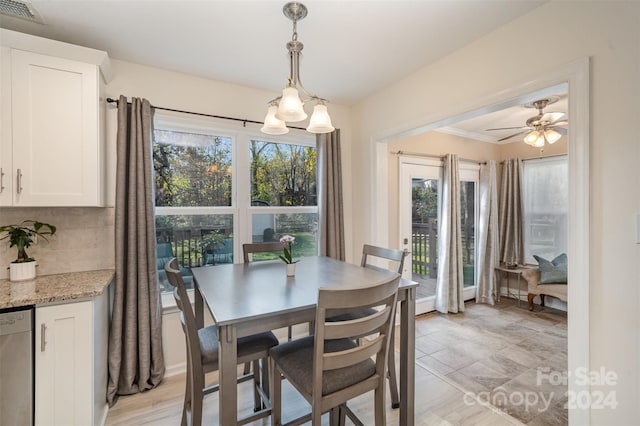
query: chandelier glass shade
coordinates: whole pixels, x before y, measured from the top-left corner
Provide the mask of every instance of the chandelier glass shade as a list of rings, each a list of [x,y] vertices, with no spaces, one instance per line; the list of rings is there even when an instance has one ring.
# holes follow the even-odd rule
[[[286,126],[286,122],[299,122],[307,119],[307,114],[304,110],[305,103],[313,103],[314,107],[312,115],[306,130],[312,133],[328,133],[334,130],[326,105],[328,101],[310,93],[304,88],[299,75],[299,68],[300,54],[303,48],[303,44],[297,40],[297,22],[307,16],[307,9],[303,4],[296,2],[289,2],[282,8],[285,16],[293,21],[293,31],[292,40],[286,44],[289,53],[290,73],[287,86],[282,90],[282,95],[270,101],[266,117],[261,131],[266,134],[277,135],[286,133],[290,130]]]
[[[266,116],[264,120],[264,125],[261,129],[262,132],[267,134],[274,135],[280,135],[288,133],[289,129],[286,127],[286,123],[281,119],[277,118],[278,106],[273,104],[268,107],[268,111]]]

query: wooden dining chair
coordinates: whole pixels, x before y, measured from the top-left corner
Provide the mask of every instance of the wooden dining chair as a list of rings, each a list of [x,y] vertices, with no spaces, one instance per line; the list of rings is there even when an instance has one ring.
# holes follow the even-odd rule
[[[404,251],[397,249],[391,249],[364,244],[361,262],[362,267],[377,269],[387,269],[370,264],[371,258],[379,258],[389,261],[396,262],[395,266],[392,270],[402,275],[405,255]],[[395,363],[395,351],[394,347],[395,333],[395,317],[392,320],[393,325],[390,337],[391,347],[388,357],[388,366],[387,375],[389,380],[389,384],[392,408],[397,409],[400,405],[397,378]],[[349,319],[354,320],[364,316],[372,314],[372,309],[353,312],[336,317],[336,319],[345,320]],[[333,317],[328,320],[333,320]]]
[[[344,424],[345,415],[357,424],[363,424],[345,404],[348,400],[374,389],[375,413],[375,426],[385,425],[385,372],[393,318],[395,314],[399,276],[395,274],[384,282],[364,288],[323,288],[319,290],[314,335],[278,345],[270,350],[272,414],[272,425],[281,425],[281,382],[278,378],[283,375],[311,405],[312,413],[291,421],[287,425],[299,424],[311,420],[313,426],[321,425],[321,414],[331,411],[332,423]],[[371,312],[355,320],[336,320],[339,315],[350,312]],[[356,343],[356,339],[363,339],[361,344]]]
[[[247,243],[243,244],[243,253],[244,263],[249,263],[252,261],[251,257],[252,254],[256,253],[275,252],[280,252],[277,254],[281,254],[284,246],[279,242],[268,242],[264,243]]]
[[[378,258],[394,262],[396,267],[392,269],[402,275],[404,264],[404,260],[407,254],[405,251],[397,249],[391,249],[365,244],[363,247],[363,252],[361,262],[361,267],[378,268],[369,263],[370,258]],[[388,375],[392,408],[396,409],[400,407],[395,360],[395,350],[394,346],[395,336],[395,317],[392,319],[393,325],[390,337],[391,347],[388,359]]]
[[[181,314],[181,321],[186,340],[187,358],[187,379],[181,424],[199,426],[202,422],[203,396],[219,389],[219,384],[205,386],[204,380],[207,373],[218,370],[218,338],[217,327],[214,325],[197,329],[194,313],[182,278],[177,260],[173,258],[165,264],[165,269],[169,283],[174,287],[174,297]],[[254,395],[254,413],[250,418],[268,417],[270,406],[269,396],[268,351],[279,343],[272,331],[244,337],[239,338],[237,345],[238,363],[242,364],[248,362],[253,364],[253,371],[238,377],[238,383],[253,379]]]

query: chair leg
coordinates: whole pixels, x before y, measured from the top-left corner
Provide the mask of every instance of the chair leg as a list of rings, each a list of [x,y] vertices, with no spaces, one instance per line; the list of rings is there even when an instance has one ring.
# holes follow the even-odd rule
[[[313,408],[312,406],[312,426],[321,426],[321,419],[322,413],[321,413],[319,408],[314,406]]]
[[[528,307],[530,311],[533,311],[534,309],[534,299],[536,295],[532,293],[528,293]]]
[[[262,369],[261,367],[262,383],[262,387],[264,392],[266,396],[270,398],[270,390],[269,363],[268,358],[263,358],[261,361]],[[263,401],[263,408],[267,408],[267,401]]]
[[[400,403],[398,391],[397,377],[396,373],[395,356],[395,347],[394,343],[395,339],[395,330],[396,329],[392,328],[390,336],[389,352],[388,357],[388,375],[391,403],[392,408],[396,409],[400,407]]]
[[[270,378],[269,382],[271,402],[271,414],[272,426],[281,426],[281,386],[280,372],[273,358],[269,358],[269,364]]]
[[[330,410],[330,426],[339,426],[340,416],[340,407],[338,406],[339,407],[335,407]]]
[[[374,397],[375,401],[375,426],[383,426],[386,424],[385,401],[385,385],[383,380],[377,388],[376,388]]]
[[[258,389],[261,385],[261,380],[260,369],[258,360],[253,360],[253,378],[254,400],[254,412],[259,412],[262,408],[262,402],[260,394]]]
[[[191,377],[189,361],[187,359],[187,367],[186,380],[185,393],[181,423],[181,426],[188,426],[188,414],[191,410]]]
[[[204,380],[204,376],[201,372],[201,374],[193,374],[191,380],[191,426],[201,426],[202,422],[203,398]]]
[[[339,407],[339,419],[338,426],[345,426],[346,422],[346,405],[344,404]]]

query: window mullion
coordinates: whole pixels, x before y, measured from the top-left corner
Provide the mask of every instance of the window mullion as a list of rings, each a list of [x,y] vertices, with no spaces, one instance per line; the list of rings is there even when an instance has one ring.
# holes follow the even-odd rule
[[[238,219],[237,232],[238,237],[235,249],[236,253],[235,259],[242,259],[242,243],[251,242],[251,217],[248,210],[250,205],[250,167],[248,167],[250,163],[249,156],[249,136],[245,133],[241,133],[238,137],[236,145],[236,157],[238,166],[242,163],[243,167],[236,167],[236,201]]]

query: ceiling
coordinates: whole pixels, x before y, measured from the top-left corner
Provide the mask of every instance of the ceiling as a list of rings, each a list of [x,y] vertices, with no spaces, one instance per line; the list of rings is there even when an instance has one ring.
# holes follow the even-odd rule
[[[112,58],[277,92],[284,86],[289,72],[286,44],[291,38],[291,22],[281,13],[285,1],[144,0],[130,1],[82,0],[33,0],[32,5],[45,23],[40,24],[0,15],[0,27],[107,51]],[[352,105],[539,6],[547,0],[488,0],[338,1],[304,0],[310,14],[298,24],[299,39],[305,46],[301,62],[301,80],[311,92],[342,105]]]

